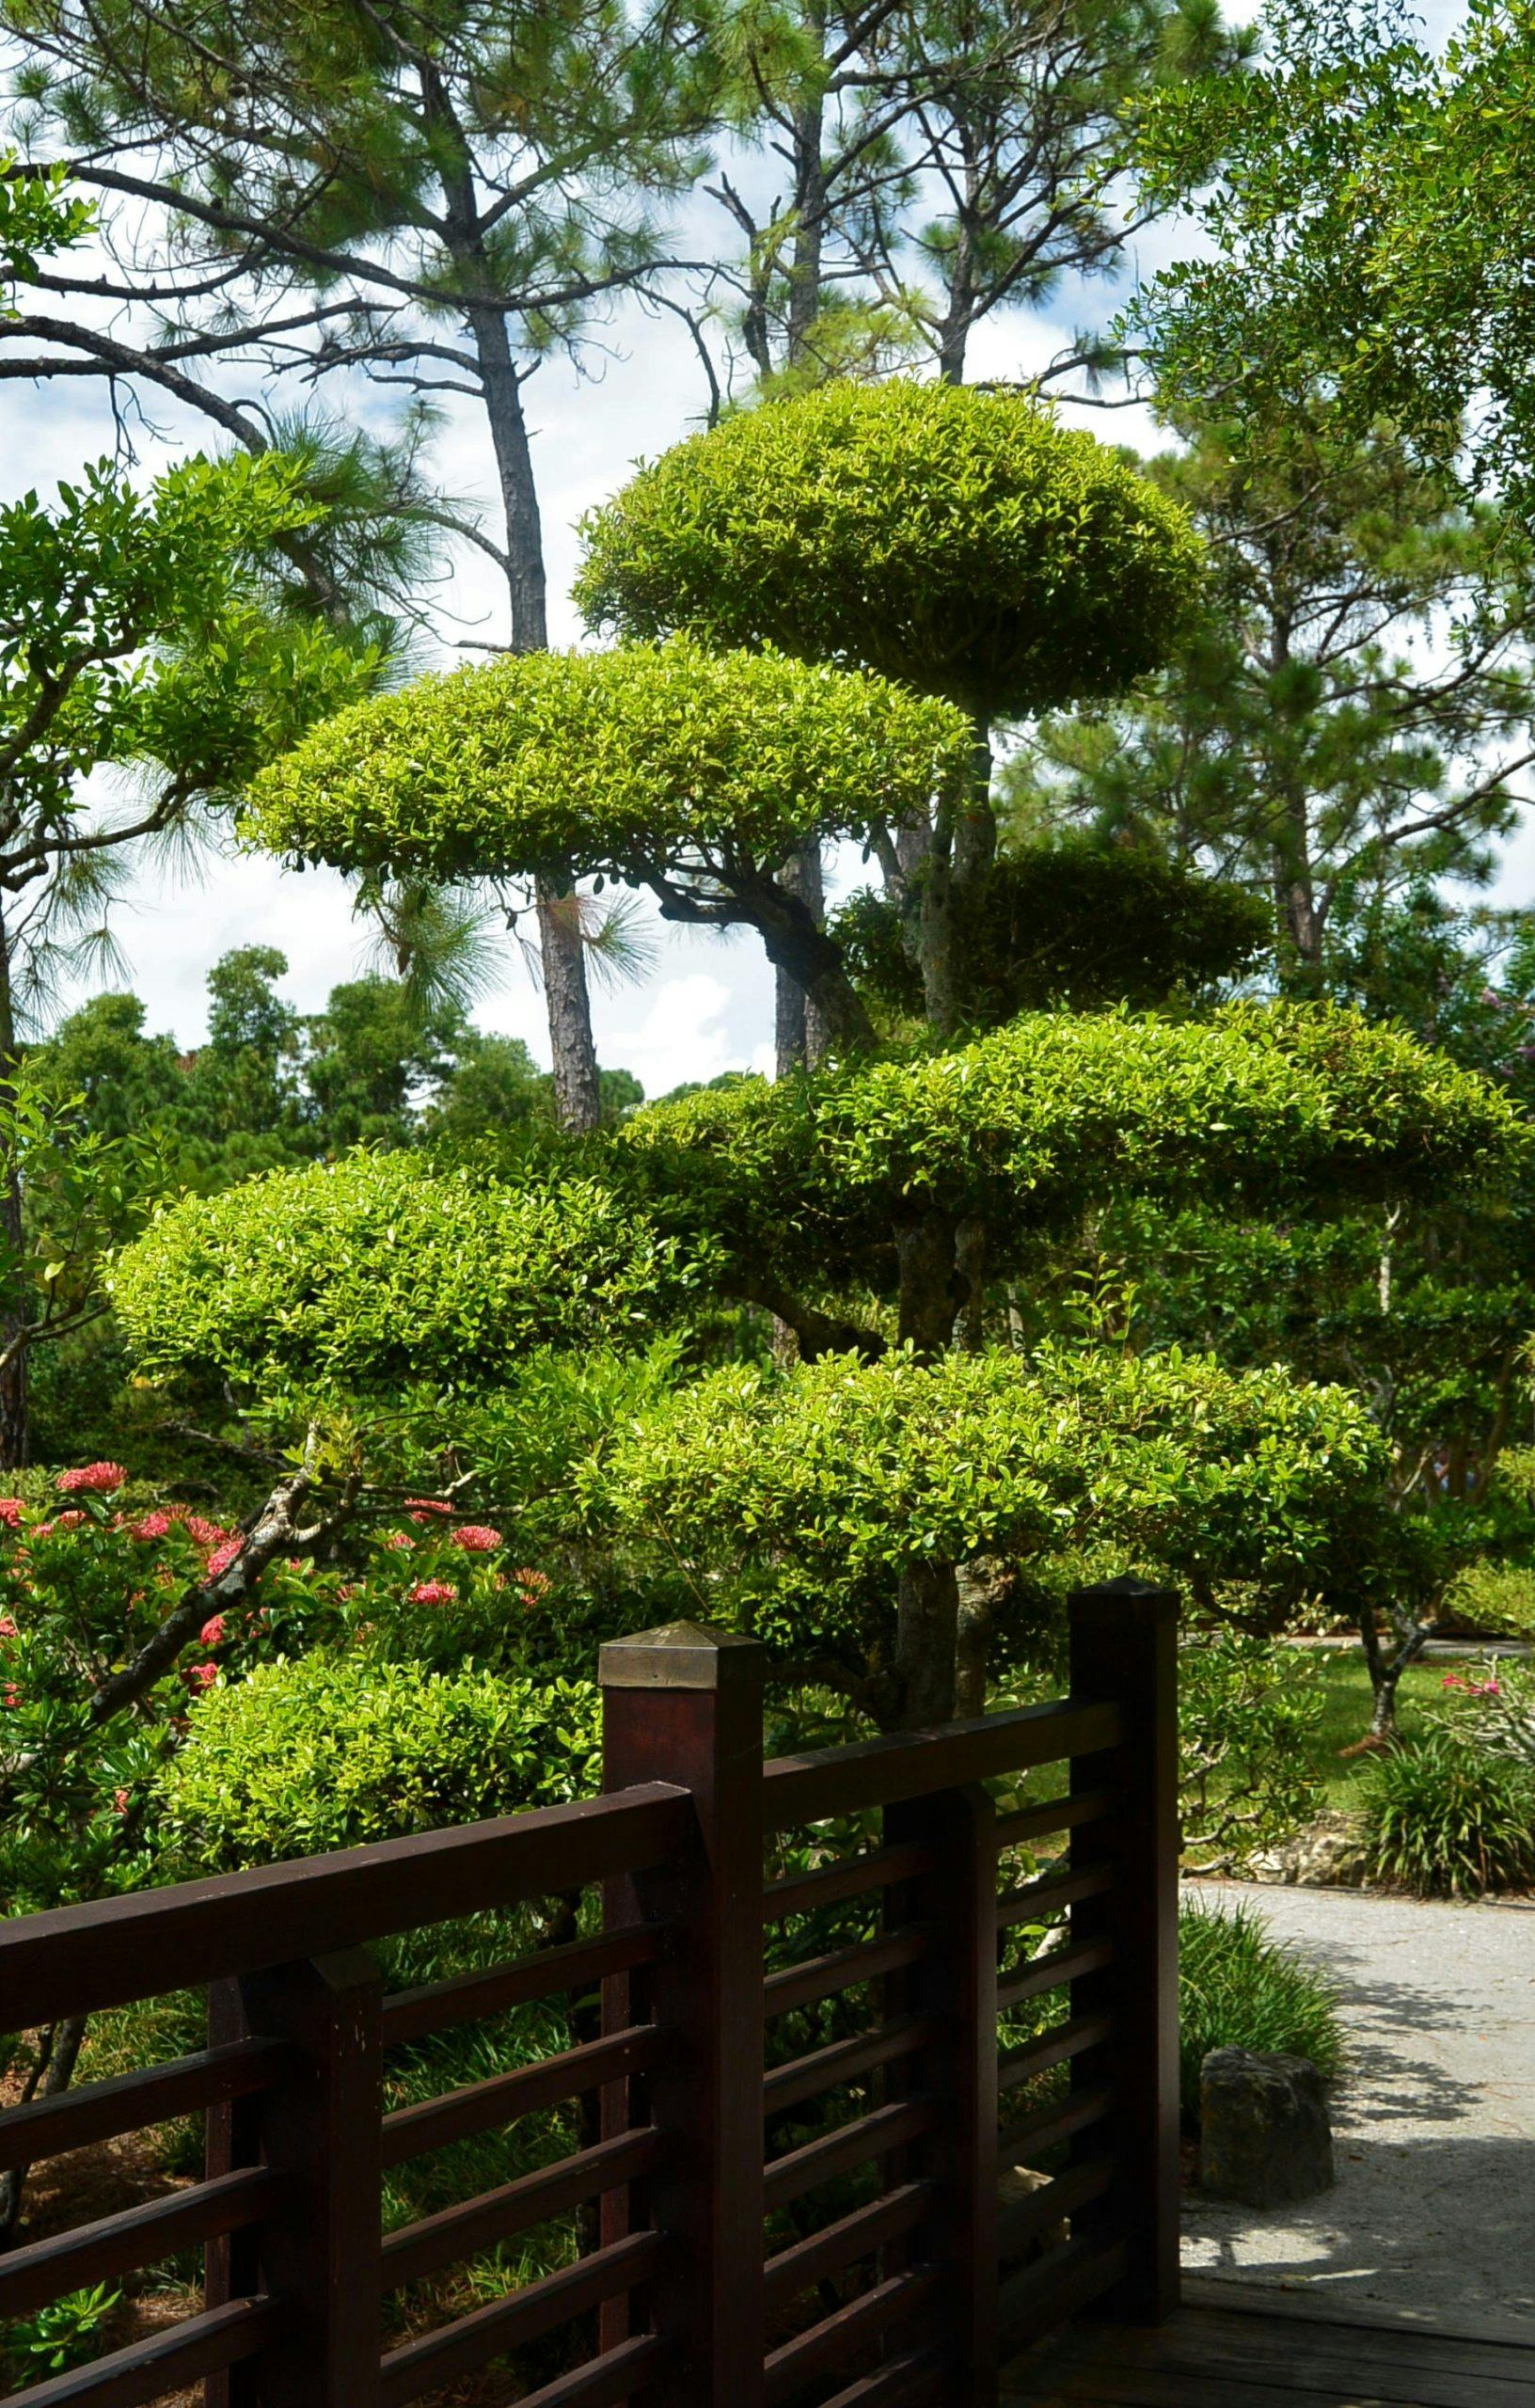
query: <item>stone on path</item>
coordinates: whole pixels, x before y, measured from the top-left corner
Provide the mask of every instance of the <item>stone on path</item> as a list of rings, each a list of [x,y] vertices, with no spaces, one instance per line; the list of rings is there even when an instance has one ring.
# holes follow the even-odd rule
[[[1323,2081],[1316,2066],[1302,2056],[1228,2047],[1207,2053],[1201,2067],[1200,2188],[1209,2195],[1259,2208],[1290,2204],[1309,2197],[1334,2184],[1333,2140]]]

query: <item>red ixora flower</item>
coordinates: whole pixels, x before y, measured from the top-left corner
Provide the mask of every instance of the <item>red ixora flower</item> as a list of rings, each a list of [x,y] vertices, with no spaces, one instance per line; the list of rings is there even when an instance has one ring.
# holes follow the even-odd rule
[[[457,1602],[458,1592],[455,1584],[435,1580],[416,1583],[408,1592],[408,1601],[415,1604],[435,1606]]]
[[[202,1626],[199,1636],[200,1643],[210,1648],[215,1648],[225,1643],[226,1632],[225,1618],[221,1615],[214,1615]]]
[[[127,1476],[122,1465],[103,1461],[84,1466],[66,1469],[57,1476],[56,1486],[63,1493],[111,1493],[122,1485]]]
[[[547,1592],[551,1585],[549,1576],[533,1567],[519,1567],[513,1573],[513,1580],[518,1588],[532,1597],[538,1597]]]
[[[404,1551],[413,1548],[417,1542],[404,1530],[394,1530],[386,1534],[383,1541],[384,1547],[391,1551]]]
[[[128,1535],[135,1540],[146,1541],[156,1541],[167,1535],[173,1526],[172,1516],[165,1511],[157,1510],[149,1513],[128,1526]]]
[[[435,1518],[448,1517],[451,1513],[451,1507],[445,1501],[417,1497],[405,1499],[405,1509],[410,1514],[411,1519],[419,1524],[424,1524]]]
[[[465,1525],[453,1530],[451,1537],[451,1543],[463,1550],[473,1553],[488,1553],[499,1547],[503,1544],[501,1533],[487,1526]]]
[[[199,1515],[182,1511],[177,1515],[188,1534],[197,1544],[211,1548],[218,1546],[234,1534],[218,1524]]]
[[[130,1794],[127,1788],[119,1786],[114,1791],[114,1810],[119,1815],[125,1814],[128,1810]]]
[[[19,1634],[18,1626],[13,1618],[8,1614],[0,1614],[0,1640],[15,1639]]]
[[[18,1708],[22,1702],[22,1692],[14,1683],[7,1683],[0,1687],[0,1704],[7,1708]]]
[[[205,1577],[210,1580],[217,1577],[230,1566],[242,1551],[244,1541],[242,1536],[235,1534],[223,1542],[209,1558],[205,1570]]]
[[[0,1498],[0,1524],[14,1529],[19,1526],[24,1508],[24,1500],[15,1497]]]
[[[183,1668],[181,1673],[182,1680],[190,1689],[207,1689],[216,1684],[220,1671],[215,1663],[206,1662]]]

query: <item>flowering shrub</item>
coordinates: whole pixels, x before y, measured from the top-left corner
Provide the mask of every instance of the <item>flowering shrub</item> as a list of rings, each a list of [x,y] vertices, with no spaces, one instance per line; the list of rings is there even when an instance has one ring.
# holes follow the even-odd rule
[[[120,1465],[103,1463],[24,1482],[28,1495],[0,1500],[0,1910],[22,1911],[164,1877],[160,1780],[196,1725],[189,1710],[246,1683],[264,1667],[320,1656],[331,1663],[360,1655],[419,1681],[438,1670],[514,1675],[535,1665],[544,1678],[590,1662],[595,1639],[572,1638],[554,1613],[549,1577],[532,1565],[506,1570],[504,1532],[486,1522],[462,1519],[447,1498],[408,1497],[392,1520],[356,1526],[344,1535],[348,1560],[322,1565],[301,1555],[275,1555],[253,1590],[232,1603],[216,1586],[247,1544],[242,1532],[174,1501],[125,1494]],[[183,1625],[153,1677],[119,1704],[114,1687],[174,1617]]]
[[[60,1473],[53,1487],[79,1503],[59,1513],[23,1497],[7,1499],[0,1518],[0,1910],[40,1909],[148,1878],[152,1776],[185,1737],[187,1703],[265,1659],[299,1650],[338,1633],[337,1577],[306,1562],[273,1562],[262,1577],[260,1605],[205,1615],[142,1693],[114,1707],[111,1686],[178,1609],[234,1561],[245,1543],[240,1533],[173,1504],[123,1510],[121,1466],[100,1463]]]

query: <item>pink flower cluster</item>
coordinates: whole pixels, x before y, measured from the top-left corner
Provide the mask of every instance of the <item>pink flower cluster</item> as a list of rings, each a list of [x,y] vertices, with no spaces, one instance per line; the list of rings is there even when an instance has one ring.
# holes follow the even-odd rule
[[[172,1516],[165,1511],[155,1509],[127,1526],[128,1535],[136,1540],[147,1542],[157,1541],[166,1536],[174,1526]]]
[[[1495,1676],[1483,1682],[1466,1680],[1454,1673],[1447,1673],[1442,1679],[1442,1688],[1459,1690],[1472,1696],[1496,1696],[1501,1694],[1500,1684]]]
[[[127,1476],[122,1465],[109,1462],[100,1462],[85,1466],[67,1469],[58,1474],[55,1484],[62,1493],[111,1493],[122,1485]]]
[[[405,1508],[413,1521],[419,1524],[426,1524],[435,1518],[449,1517],[451,1508],[444,1501],[416,1497],[405,1499]]]
[[[450,1542],[457,1547],[470,1553],[488,1553],[499,1547],[503,1544],[501,1533],[487,1526],[466,1525],[453,1529]]]
[[[8,1614],[0,1614],[0,1640],[10,1640],[19,1636],[18,1626],[13,1618]]]
[[[0,1524],[13,1529],[19,1526],[24,1508],[24,1500],[15,1497],[0,1498]]]
[[[408,1592],[408,1602],[427,1606],[438,1606],[456,1603],[459,1592],[453,1583],[435,1580],[416,1583]]]
[[[388,1533],[382,1542],[386,1548],[391,1551],[407,1551],[414,1547],[416,1543],[408,1533],[399,1529]]]
[[[232,1564],[241,1552],[244,1545],[244,1538],[238,1533],[224,1540],[209,1557],[205,1569],[205,1576],[210,1581],[218,1577]]]
[[[219,1676],[219,1667],[212,1661],[182,1668],[180,1677],[189,1689],[205,1690],[216,1684]]]

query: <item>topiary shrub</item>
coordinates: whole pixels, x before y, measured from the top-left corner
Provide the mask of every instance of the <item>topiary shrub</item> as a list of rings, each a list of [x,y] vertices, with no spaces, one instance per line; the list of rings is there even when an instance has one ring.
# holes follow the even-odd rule
[[[1243,1904],[1229,1909],[1188,1905],[1179,1915],[1179,2082],[1181,2116],[1187,2131],[1199,2130],[1200,2065],[1211,2051],[1227,2047],[1290,2053],[1309,2059],[1329,2083],[1337,2078],[1344,2063],[1345,2038],[1335,1990],[1323,1972],[1270,1935],[1259,1916]]]
[[[587,552],[575,593],[587,620],[644,640],[686,626],[714,644],[773,644],[805,658],[867,667],[982,716],[1030,714],[1118,689],[1163,660],[1201,584],[1203,549],[1184,512],[1138,474],[1124,455],[1015,394],[896,379],[874,386],[844,381],[736,415],[671,449],[582,523]]]
[[[706,1247],[687,1254],[641,1212],[592,1179],[532,1176],[514,1186],[461,1170],[433,1174],[410,1152],[381,1156],[360,1149],[332,1164],[270,1173],[210,1197],[189,1196],[167,1207],[117,1260],[109,1276],[114,1305],[144,1370],[162,1373],[192,1363],[245,1380],[380,1392],[392,1400],[410,1379],[456,1379],[469,1366],[484,1387],[505,1379],[530,1350],[551,1344],[649,1340],[656,1314],[682,1304],[707,1271]]]
[[[361,1653],[324,1654],[261,1668],[239,1686],[212,1689],[193,1709],[187,1745],[164,1771],[159,1787],[161,1852],[173,1870],[224,1872],[567,1801],[600,1787],[597,1694],[588,1683],[537,1684],[474,1671],[433,1675],[411,1664],[379,1662]]]
[[[1466,1744],[1444,1730],[1379,1757],[1369,1768],[1360,1786],[1370,1872],[1378,1879],[1400,1884],[1421,1896],[1476,1896],[1490,1891],[1521,1888],[1535,1880],[1535,1777],[1518,1761]]]

